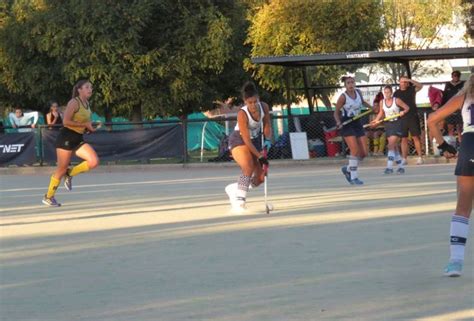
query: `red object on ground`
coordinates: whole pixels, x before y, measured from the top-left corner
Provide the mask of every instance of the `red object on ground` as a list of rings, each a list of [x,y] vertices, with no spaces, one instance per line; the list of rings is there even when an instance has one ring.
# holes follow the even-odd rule
[[[329,132],[325,132],[326,149],[328,158],[329,157],[333,157],[338,156],[341,152],[341,144],[342,143],[333,141],[333,139],[339,136],[338,134],[338,130],[334,130]]]

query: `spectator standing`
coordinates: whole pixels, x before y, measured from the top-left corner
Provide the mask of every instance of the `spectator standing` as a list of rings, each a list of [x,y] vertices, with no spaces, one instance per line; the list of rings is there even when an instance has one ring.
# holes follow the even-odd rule
[[[464,81],[461,81],[461,75],[460,71],[456,70],[451,73],[452,80],[448,82],[445,85],[442,102],[441,105],[444,105],[462,89],[464,85]],[[463,123],[461,113],[460,111],[457,111],[447,117],[446,120],[448,132],[448,135],[454,137],[457,135],[458,141],[461,142],[462,136],[462,125]]]
[[[416,81],[405,76],[400,76],[400,87],[393,95],[394,98],[398,98],[406,104],[409,108],[409,110],[405,117],[401,118],[402,127],[401,138],[401,148],[402,160],[404,164],[407,164],[407,158],[409,151],[408,138],[410,134],[412,137],[418,157],[417,162],[418,165],[423,164],[421,141],[420,139],[421,129],[416,102],[416,93],[422,89],[423,85]]]

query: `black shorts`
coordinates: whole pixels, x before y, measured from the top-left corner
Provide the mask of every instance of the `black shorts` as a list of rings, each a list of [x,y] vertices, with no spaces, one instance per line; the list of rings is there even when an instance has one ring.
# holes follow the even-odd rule
[[[340,131],[341,135],[341,136],[346,137],[351,136],[360,137],[365,136],[365,131],[362,124],[360,120],[356,120],[342,127]],[[342,122],[343,122],[348,119],[343,119]]]
[[[421,135],[421,131],[420,122],[418,114],[407,114],[407,115],[401,118],[401,137],[408,137],[410,132],[411,136],[419,136]]]
[[[456,167],[455,170],[455,176],[474,176],[474,133],[466,133],[462,135],[462,139]]]
[[[451,125],[462,124],[463,124],[463,121],[462,116],[460,112],[456,112],[450,115],[446,118],[446,123]]]
[[[240,131],[235,130],[229,137],[229,150],[231,150],[236,147],[245,145],[245,144],[240,134]],[[262,151],[261,135],[258,135],[258,137],[252,139],[252,142],[255,147],[258,151]]]
[[[71,151],[74,151],[84,144],[83,134],[80,134],[68,128],[64,127],[62,127],[59,132],[59,134],[56,140],[55,147],[58,148]]]
[[[402,126],[401,119],[398,119],[394,121],[389,121],[385,122],[385,132],[387,137],[394,136],[402,137]]]

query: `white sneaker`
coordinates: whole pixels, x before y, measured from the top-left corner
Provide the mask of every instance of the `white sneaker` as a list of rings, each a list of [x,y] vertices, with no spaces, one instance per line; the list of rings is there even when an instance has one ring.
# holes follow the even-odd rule
[[[422,157],[418,157],[416,164],[419,165],[425,164],[424,163],[424,161]]]
[[[238,184],[237,183],[234,183],[230,184],[225,187],[225,191],[229,198],[230,203],[232,208],[236,205],[237,200],[236,197],[236,193],[238,186]]]
[[[247,212],[247,210],[245,202],[240,201],[236,201],[232,206],[232,213],[237,214],[242,214]]]

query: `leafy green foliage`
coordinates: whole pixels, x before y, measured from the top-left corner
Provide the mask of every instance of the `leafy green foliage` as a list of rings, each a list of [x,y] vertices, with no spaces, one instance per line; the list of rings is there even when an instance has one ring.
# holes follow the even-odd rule
[[[65,104],[73,84],[80,78],[89,78],[95,86],[94,102],[96,107],[112,107],[116,115],[127,115],[137,106],[141,106],[146,115],[185,115],[204,106],[211,106],[217,92],[208,86],[207,80],[222,72],[231,55],[232,43],[228,40],[233,36],[230,21],[211,1],[201,0],[194,1],[168,0],[159,1],[145,0],[138,1],[116,0],[95,1],[91,0],[50,0],[24,1],[16,0],[7,4],[1,15],[0,36],[0,84],[5,90],[0,92],[2,102],[7,105],[20,104],[34,106],[38,109],[53,97]],[[11,101],[15,94],[18,101]]]
[[[333,52],[373,50],[378,48],[384,35],[382,27],[376,13],[380,11],[380,2],[368,0],[353,1],[345,0],[320,1],[316,0],[297,0],[291,1],[275,0],[264,4],[257,13],[250,12],[248,18],[252,22],[249,31],[248,43],[252,45],[252,56],[302,55]],[[284,85],[283,68],[263,65],[255,66],[247,58],[245,65],[266,89],[283,91]],[[310,84],[337,84],[340,75],[345,71],[334,67],[319,67],[310,69],[309,78]],[[292,70],[290,75],[296,87],[302,87],[301,70]]]
[[[416,49],[426,49],[434,47],[439,47],[443,40],[443,36],[442,31],[453,24],[453,17],[462,13],[462,9],[460,0],[423,0],[418,1],[402,0],[387,0],[383,2],[383,13],[382,18],[387,31],[381,47],[387,50]],[[399,76],[405,73],[405,67],[398,64],[391,64],[382,67],[383,71],[390,76],[391,80],[398,80]],[[425,69],[426,64],[418,61],[411,63],[410,67],[413,73],[418,75],[430,73],[435,74],[440,71],[430,66]]]

